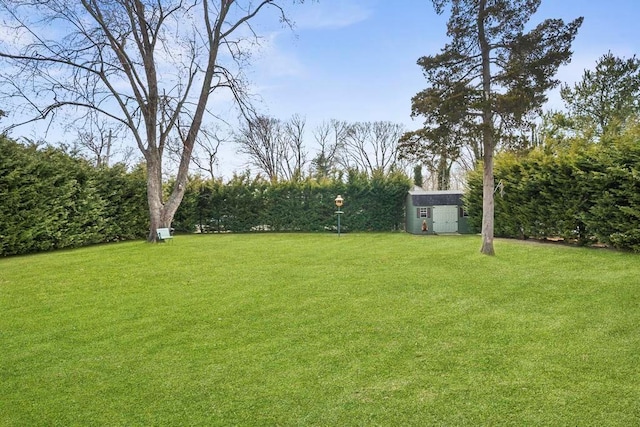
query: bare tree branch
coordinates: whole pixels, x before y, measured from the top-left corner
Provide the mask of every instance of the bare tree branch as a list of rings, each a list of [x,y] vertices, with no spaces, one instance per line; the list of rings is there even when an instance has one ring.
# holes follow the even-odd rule
[[[242,114],[249,118],[255,117],[244,81],[243,69],[247,64],[248,53],[244,50],[258,43],[258,36],[250,25],[251,21],[268,8],[275,10],[283,23],[290,25],[281,6],[274,0],[49,0],[45,1],[0,0],[0,13],[5,25],[14,28],[18,36],[13,40],[0,40],[0,98],[8,103],[3,108],[24,116],[7,126],[11,129],[34,120],[51,119],[58,110],[76,119],[91,111],[124,125],[147,162],[147,189],[150,217],[149,240],[156,240],[155,228],[169,226],[184,195],[189,168],[205,117],[211,115],[210,101],[218,90],[230,91]],[[162,186],[164,149],[174,143],[179,164],[173,190],[165,197]]]
[[[344,140],[344,154],[341,159],[344,167],[358,169],[369,174],[380,173],[387,174],[399,166],[398,149],[398,144],[404,132],[403,125],[378,120],[377,122],[360,122],[350,125]]]

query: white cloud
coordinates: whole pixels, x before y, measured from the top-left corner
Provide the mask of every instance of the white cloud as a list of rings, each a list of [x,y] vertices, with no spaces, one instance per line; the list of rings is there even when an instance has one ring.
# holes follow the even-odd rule
[[[277,78],[302,76],[305,72],[305,67],[296,55],[286,51],[280,46],[279,41],[281,32],[273,32],[262,37],[259,46],[254,54],[255,60],[254,66],[267,76]]]
[[[358,1],[340,0],[324,0],[317,3],[311,3],[306,7],[299,7],[294,15],[293,19],[297,29],[303,30],[328,29],[337,29],[347,27],[366,20],[373,14],[373,9],[365,6]]]

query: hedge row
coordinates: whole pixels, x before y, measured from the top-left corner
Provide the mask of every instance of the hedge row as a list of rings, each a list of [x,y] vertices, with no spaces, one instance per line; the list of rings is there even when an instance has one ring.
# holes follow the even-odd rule
[[[123,165],[99,169],[59,149],[48,147],[40,150],[36,145],[26,146],[5,138],[0,139],[0,256],[13,255],[145,237],[148,229],[145,173],[141,168],[129,173]],[[342,218],[342,231],[388,231],[401,229],[404,221],[404,200],[411,183],[403,173],[371,176],[352,170],[347,176],[321,181],[310,179],[299,182],[270,182],[246,175],[236,176],[227,183],[218,180],[206,181],[196,177],[192,178],[182,204],[173,222],[174,229],[190,232],[197,230],[235,232],[264,231],[323,231],[336,229],[335,198],[340,193],[345,199]]]
[[[536,150],[523,158],[506,155],[498,156],[494,170],[496,183],[495,202],[495,236],[520,238],[563,238],[584,244],[603,243],[619,249],[640,251],[640,140],[622,141],[590,147],[577,153],[547,154]],[[471,223],[479,229],[482,213],[482,176],[480,170],[470,174],[466,199]]]
[[[39,149],[34,145],[26,146],[0,136],[0,233],[0,256],[20,254],[56,249],[82,246],[90,244],[141,237],[145,235],[147,227],[146,188],[144,173],[141,169],[131,174],[121,165],[110,168],[95,168],[83,160],[71,156],[59,149],[49,148]]]
[[[227,183],[219,181],[205,181],[195,178],[191,181],[182,204],[175,217],[174,227],[179,230],[190,232],[194,230],[236,232],[265,231],[303,231],[307,232],[333,230],[337,225],[334,200],[339,193],[345,199],[341,221],[341,229],[345,231],[389,231],[401,229],[404,221],[404,200],[411,183],[405,174],[393,173],[387,176],[377,175],[371,178],[362,173],[351,171],[345,179],[338,177],[328,180],[307,179],[299,182],[291,181],[273,183],[260,178],[252,178],[247,175],[236,176]]]

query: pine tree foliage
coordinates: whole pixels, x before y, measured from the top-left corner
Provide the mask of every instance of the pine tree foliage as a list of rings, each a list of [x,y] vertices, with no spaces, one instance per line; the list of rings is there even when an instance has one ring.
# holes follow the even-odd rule
[[[500,142],[509,140],[508,135],[516,130],[530,127],[531,114],[538,111],[546,100],[546,92],[560,83],[554,78],[559,66],[567,63],[571,56],[571,44],[582,22],[582,17],[566,24],[561,19],[547,19],[528,31],[524,29],[540,4],[541,0],[432,0],[436,11],[441,14],[448,10],[450,15],[446,30],[450,40],[438,54],[421,57],[418,62],[429,84],[428,88],[416,95],[412,101],[413,114],[425,116],[425,139],[446,142],[455,154],[455,148],[471,136],[480,134],[484,169],[483,243],[481,251],[486,254],[493,254],[494,214],[494,202],[493,153]],[[421,138],[416,138],[415,143],[420,144]]]
[[[628,120],[640,114],[640,60],[635,56],[628,59],[616,57],[609,51],[599,59],[594,70],[585,70],[581,80],[572,87],[566,84],[561,87],[561,96],[568,110],[566,115],[568,127],[575,132],[579,131],[582,135],[596,139],[606,134],[619,134]]]

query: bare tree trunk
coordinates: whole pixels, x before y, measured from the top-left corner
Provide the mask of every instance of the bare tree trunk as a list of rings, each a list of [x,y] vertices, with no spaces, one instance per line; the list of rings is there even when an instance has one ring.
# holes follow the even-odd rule
[[[161,228],[170,227],[170,223],[167,224],[163,219],[162,181],[160,161],[152,154],[148,154],[146,159],[147,167],[147,197],[150,219],[149,234],[147,240],[150,242],[157,242],[157,238],[156,229]]]
[[[491,102],[491,90],[490,47],[485,32],[486,0],[481,0],[478,15],[478,22],[479,40],[482,57],[482,72],[483,94],[482,119],[483,123],[482,132],[483,139],[483,200],[482,233],[482,240],[481,253],[488,255],[495,255],[493,242],[494,238],[494,198],[493,189],[494,185],[493,166],[494,137],[493,118],[493,112]]]
[[[483,174],[483,198],[482,235],[482,242],[481,253],[488,255],[495,255],[493,242],[494,238],[494,185],[493,162],[493,148],[485,146],[485,150],[483,160],[484,167]]]
[[[112,131],[110,128],[109,131],[107,139],[106,153],[104,161],[104,166],[108,167],[110,163],[111,150],[112,142]]]

